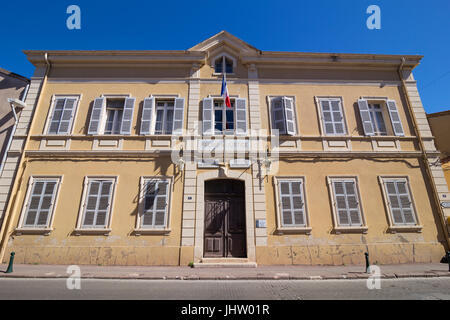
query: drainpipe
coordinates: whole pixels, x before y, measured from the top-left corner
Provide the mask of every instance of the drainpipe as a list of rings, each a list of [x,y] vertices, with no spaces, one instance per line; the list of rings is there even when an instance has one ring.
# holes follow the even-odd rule
[[[430,167],[430,165],[420,131],[418,128],[417,122],[412,109],[412,105],[408,94],[406,88],[406,83],[403,77],[403,67],[405,63],[405,59],[403,56],[401,62],[397,71],[399,76],[402,83],[402,90],[404,95],[406,99],[408,110],[411,116],[412,121],[415,135],[416,135],[419,141],[419,150],[422,154],[422,158],[425,165],[426,177],[431,185],[433,201],[438,211],[441,222],[441,225],[444,236],[445,241],[447,245],[447,249],[450,249],[450,240],[446,225],[445,216],[443,209],[441,206],[437,189],[435,185]]]
[[[10,235],[9,231],[11,227],[13,220],[12,214],[17,212],[17,206],[19,205],[17,200],[21,194],[21,193],[25,191],[21,189],[17,190],[18,186],[18,181],[17,174],[21,169],[24,162],[24,157],[25,149],[30,139],[30,134],[32,127],[33,121],[32,123],[33,116],[29,125],[27,136],[23,145],[23,151],[20,157],[19,163],[17,167],[17,171],[14,180],[14,184],[12,189],[11,187],[10,199],[8,199],[8,204],[4,211],[2,224],[0,226],[0,264],[3,259],[4,254],[6,249],[6,244]],[[48,58],[48,54],[47,51],[44,55],[44,59],[47,67],[43,78],[37,99],[33,105],[37,107],[40,103],[44,89],[51,66],[51,64]],[[11,197],[14,190],[15,192],[14,196],[16,200],[11,208]]]

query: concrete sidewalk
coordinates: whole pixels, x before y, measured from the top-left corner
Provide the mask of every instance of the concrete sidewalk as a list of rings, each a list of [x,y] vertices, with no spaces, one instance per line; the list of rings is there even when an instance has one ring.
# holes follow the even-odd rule
[[[307,280],[330,279],[361,279],[369,277],[365,272],[365,266],[259,266],[255,268],[235,268],[225,267],[205,268],[146,266],[102,266],[80,265],[81,278],[104,279],[138,279],[197,280],[271,280],[278,279],[283,280],[290,279]],[[450,277],[448,264],[440,263],[432,264],[414,264],[380,265],[381,278],[433,277]],[[6,274],[7,264],[0,264],[0,278],[66,278],[70,275],[67,271],[67,265],[30,265],[20,264],[14,265],[13,273]]]

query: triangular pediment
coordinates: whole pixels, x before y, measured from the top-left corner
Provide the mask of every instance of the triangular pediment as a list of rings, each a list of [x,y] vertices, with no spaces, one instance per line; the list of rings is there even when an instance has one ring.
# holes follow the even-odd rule
[[[232,52],[238,55],[249,55],[258,53],[260,50],[252,46],[240,39],[231,34],[226,31],[222,31],[203,41],[187,50],[190,51],[206,51],[210,53],[219,51],[220,50],[225,50],[229,52]]]

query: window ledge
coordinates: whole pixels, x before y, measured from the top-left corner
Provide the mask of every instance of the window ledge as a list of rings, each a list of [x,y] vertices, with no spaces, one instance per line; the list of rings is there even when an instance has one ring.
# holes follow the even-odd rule
[[[72,135],[71,133],[67,133],[65,134],[47,134],[41,135],[42,138],[51,139],[67,139],[72,137]]]
[[[90,229],[86,228],[87,229],[75,229],[73,232],[74,235],[78,236],[84,234],[95,234],[108,236],[111,231],[111,229],[93,229],[95,228]]]
[[[213,76],[222,76],[223,74],[224,73],[219,73],[213,72]],[[233,72],[234,73],[226,73],[227,76],[233,76],[237,75]]]
[[[335,234],[346,233],[362,233],[366,234],[368,230],[368,227],[364,226],[358,226],[356,227],[335,227],[334,226],[333,231]]]
[[[311,233],[312,228],[310,227],[298,227],[296,228],[277,228],[277,229],[274,234],[278,235],[289,234],[305,234],[310,235]]]
[[[165,235],[170,233],[171,231],[171,229],[159,229],[155,228],[153,229],[150,228],[146,229],[134,229],[133,231],[133,235],[138,236],[139,236],[142,234]]]
[[[117,139],[127,137],[133,136],[130,134],[88,134],[85,136],[90,137],[91,137],[95,139]]]
[[[29,234],[36,234],[49,235],[52,230],[53,232],[53,228],[16,228],[14,231],[16,235]]]
[[[210,163],[198,162],[197,164],[197,168],[205,169],[210,168],[219,168],[219,164]]]
[[[388,232],[392,233],[403,232],[416,232],[421,233],[423,228],[423,226],[419,225],[406,225],[404,226],[391,226],[388,228]]]

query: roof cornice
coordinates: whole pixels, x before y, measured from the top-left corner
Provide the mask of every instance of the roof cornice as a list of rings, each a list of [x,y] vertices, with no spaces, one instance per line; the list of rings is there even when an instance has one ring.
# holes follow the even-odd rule
[[[83,64],[101,65],[122,64],[133,64],[172,63],[183,64],[203,63],[205,58],[205,52],[189,51],[139,51],[105,50],[101,51],[91,50],[66,50],[68,51],[54,50],[47,51],[41,50],[26,50],[22,51],[27,55],[28,60],[35,66],[45,64],[45,52],[53,65],[64,64]]]
[[[248,56],[241,57],[241,61],[246,64],[256,64],[257,66],[270,65],[304,65],[317,66],[321,65],[326,66],[337,66],[341,67],[348,66],[363,66],[367,67],[371,66],[376,67],[398,67],[402,60],[402,58],[405,58],[404,67],[413,69],[419,64],[423,56],[417,55],[389,55],[367,54],[352,54],[330,53],[311,53],[289,52],[269,52],[265,51],[258,55]]]
[[[46,52],[53,65],[75,65],[79,64],[100,65],[112,65],[117,64],[130,65],[171,63],[182,64],[191,64],[195,63],[202,65],[205,61],[205,52],[193,51],[82,51],[77,50],[59,51],[42,51],[26,50],[24,52],[31,63],[36,66],[45,64],[45,60],[44,56]],[[418,65],[423,56],[417,55],[393,55],[359,54],[311,53],[289,52],[262,52],[259,54],[241,55],[239,58],[243,64],[254,64],[260,67],[282,65],[341,67],[352,66],[379,67],[398,67],[404,57],[405,59],[404,67],[412,69]]]
[[[226,31],[222,31],[187,50],[65,50],[52,50],[48,51],[40,50],[25,50],[28,60],[36,66],[45,64],[44,55],[47,53],[52,65],[120,65],[171,64],[183,65],[194,64],[203,65],[212,53],[229,48],[238,53],[238,57],[243,64],[254,64],[259,67],[294,66],[343,68],[350,67],[398,68],[404,58],[403,68],[414,69],[424,56],[417,55],[356,54],[352,53],[317,53],[293,52],[261,51]]]

